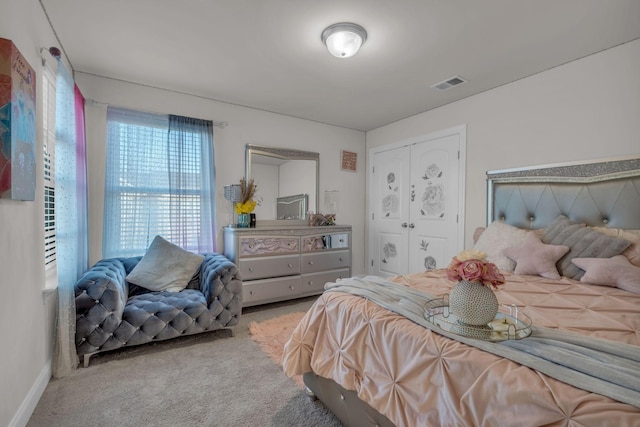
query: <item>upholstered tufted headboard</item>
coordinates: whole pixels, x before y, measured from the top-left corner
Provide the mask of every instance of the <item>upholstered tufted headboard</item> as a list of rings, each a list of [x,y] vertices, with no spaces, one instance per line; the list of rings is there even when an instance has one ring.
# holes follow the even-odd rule
[[[551,224],[557,216],[562,214],[577,222],[585,223],[591,226],[602,226],[629,229],[640,229],[640,157],[601,160],[585,163],[570,163],[492,171],[487,172],[488,223],[498,220],[520,228],[533,229],[543,228]]]

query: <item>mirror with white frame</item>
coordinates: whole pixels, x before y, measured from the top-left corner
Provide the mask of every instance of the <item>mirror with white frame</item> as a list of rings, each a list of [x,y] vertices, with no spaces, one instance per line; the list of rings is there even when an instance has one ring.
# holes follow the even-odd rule
[[[261,202],[255,209],[255,213],[258,220],[297,220],[302,221],[307,219],[307,212],[316,212],[319,205],[319,153],[291,149],[262,146],[247,144],[245,154],[246,169],[245,174],[248,180],[253,179],[257,186],[256,198]]]

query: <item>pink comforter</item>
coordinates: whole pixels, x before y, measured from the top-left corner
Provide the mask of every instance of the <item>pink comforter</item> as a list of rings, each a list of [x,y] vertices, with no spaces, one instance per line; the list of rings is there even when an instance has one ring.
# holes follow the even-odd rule
[[[398,427],[433,426],[640,426],[640,409],[599,395],[578,389],[511,361],[482,351],[434,333],[363,298],[339,292],[326,292],[318,299],[298,325],[285,347],[283,365],[286,374],[290,376],[311,371],[356,392],[361,399],[386,416]],[[640,295],[613,288],[583,284],[566,278],[556,282],[536,276],[519,276],[506,273],[507,284],[496,292],[500,304],[517,304],[538,325],[566,330],[640,346]],[[442,270],[398,277],[395,282],[438,296],[448,293],[452,285],[446,278]]]

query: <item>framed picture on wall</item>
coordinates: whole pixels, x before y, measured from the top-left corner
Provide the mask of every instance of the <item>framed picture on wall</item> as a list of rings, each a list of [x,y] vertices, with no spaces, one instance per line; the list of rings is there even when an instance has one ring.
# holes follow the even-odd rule
[[[0,197],[21,200],[33,201],[35,197],[36,181],[36,77],[35,72],[11,40],[0,38]]]
[[[345,171],[356,172],[357,170],[357,154],[358,153],[344,150],[341,150],[341,170]]]

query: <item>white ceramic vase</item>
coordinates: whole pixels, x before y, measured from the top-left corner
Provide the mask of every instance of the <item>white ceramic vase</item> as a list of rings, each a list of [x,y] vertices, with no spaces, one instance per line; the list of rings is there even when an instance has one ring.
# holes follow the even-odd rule
[[[464,281],[459,281],[453,288],[449,296],[449,309],[451,313],[455,315],[460,322],[468,325],[481,326],[485,326],[494,319],[498,311],[498,302],[494,293],[491,288],[477,281],[472,282]]]

